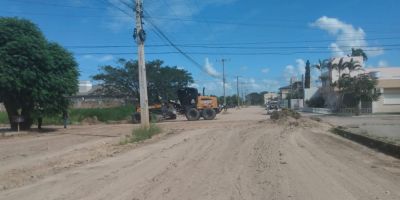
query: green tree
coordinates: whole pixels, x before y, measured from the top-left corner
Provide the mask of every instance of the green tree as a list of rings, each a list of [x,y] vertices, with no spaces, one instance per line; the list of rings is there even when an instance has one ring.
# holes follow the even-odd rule
[[[262,91],[262,93],[252,92],[254,93],[249,93],[251,94],[246,95],[246,101],[251,105],[263,105],[264,103],[264,95]]]
[[[338,80],[333,83],[332,84],[333,87],[337,87],[339,91],[339,107],[341,107],[343,103],[343,99],[345,94],[344,89],[347,85],[346,84],[348,83],[349,79],[347,78],[345,77],[350,77],[352,72],[358,70],[359,70],[363,67],[356,61],[355,62],[352,58],[350,61],[345,61],[343,60],[345,59],[341,58],[338,63],[332,64],[331,66],[332,68],[337,70],[339,75]],[[343,72],[347,69],[347,73]],[[341,80],[345,78],[346,78],[345,80]]]
[[[159,60],[146,62],[146,71],[148,86],[149,103],[157,103],[161,100],[171,100],[177,98],[176,91],[181,88],[186,87],[194,82],[193,81],[192,75],[187,71],[183,69],[178,69],[177,67],[163,66],[163,61]],[[117,62],[117,66],[113,66],[109,65],[101,67],[102,72],[92,77],[95,81],[100,81],[100,86],[97,92],[108,95],[126,97],[130,99],[139,99],[138,63],[137,61],[128,61],[121,59]]]
[[[72,55],[58,44],[48,42],[37,26],[28,20],[16,18],[10,18],[2,17],[0,20],[0,102],[4,103],[12,129],[16,129],[17,125],[13,120],[14,117],[20,115],[25,119],[21,125],[21,129],[29,129],[33,123],[33,118],[37,113],[49,115],[59,113],[67,109],[69,103],[66,97],[75,94],[78,89],[78,78],[79,74],[76,63]]]
[[[366,74],[361,74],[355,77],[351,77],[350,75],[346,74],[341,79],[339,84],[342,86],[343,90],[343,104],[348,107],[357,107],[360,101],[367,102],[377,101],[380,95],[375,89],[377,84],[377,80],[373,78]]]
[[[352,48],[351,52],[352,50],[351,56],[355,57],[356,56],[361,56],[363,57],[363,61],[367,61],[368,59],[368,57],[366,53],[361,49],[360,48],[356,49]]]
[[[311,84],[311,71],[310,64],[309,60],[307,60],[305,68],[305,88],[310,88]]]

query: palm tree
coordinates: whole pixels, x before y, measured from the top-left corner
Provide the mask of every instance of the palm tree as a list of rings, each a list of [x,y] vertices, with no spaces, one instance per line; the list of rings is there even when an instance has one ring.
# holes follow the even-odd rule
[[[322,82],[325,82],[327,80],[331,81],[332,80],[331,73],[330,73],[332,69],[332,63],[329,59],[325,59],[323,60],[319,60],[319,62],[315,65],[313,67],[319,70],[322,75],[322,73],[323,70],[328,70],[329,72],[329,76],[322,76],[321,74],[320,78]]]
[[[352,51],[351,56],[353,57],[357,56],[361,56],[363,57],[363,61],[367,61],[368,60],[368,56],[367,55],[364,51],[365,50],[359,49],[361,48],[356,49],[352,48],[351,51]]]
[[[338,80],[333,83],[332,85],[333,87],[337,86],[339,91],[338,90],[339,96],[339,107],[341,107],[343,99],[344,93],[343,88],[346,87],[347,82],[346,81],[350,76],[351,78],[351,73],[354,71],[360,70],[362,67],[359,63],[358,61],[354,61],[354,60],[352,57],[350,61],[344,61],[344,58],[341,58],[338,63],[332,64],[332,68],[337,70],[339,75]],[[348,69],[348,73],[341,73],[346,69]]]

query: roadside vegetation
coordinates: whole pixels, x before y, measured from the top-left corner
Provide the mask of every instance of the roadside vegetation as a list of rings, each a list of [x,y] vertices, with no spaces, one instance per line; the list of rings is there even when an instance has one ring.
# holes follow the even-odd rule
[[[295,119],[299,119],[301,117],[300,113],[297,112],[291,109],[288,109],[284,108],[280,111],[275,111],[270,115],[270,119],[274,120],[287,119],[289,117],[291,117]]]
[[[156,124],[152,123],[151,124],[149,129],[143,128],[142,127],[137,129],[135,129],[133,130],[131,135],[129,135],[123,139],[120,143],[121,145],[138,142],[152,138],[153,136],[158,134],[162,132],[161,128],[159,128]]]
[[[6,112],[0,112],[0,124],[8,124],[9,122],[8,117]]]
[[[94,123],[99,122],[104,123],[108,123],[117,121],[130,120],[131,116],[135,109],[135,107],[131,105],[127,106],[123,106],[110,108],[93,108],[71,109],[69,111],[69,124],[81,124],[87,121]],[[62,115],[52,115],[50,116],[45,116],[43,119],[43,125],[59,125],[63,124],[63,120]],[[9,124],[8,118],[6,112],[0,112],[0,124]],[[36,123],[36,119],[34,119],[34,123]]]
[[[66,111],[70,102],[66,97],[74,95],[78,90],[78,78],[79,76],[78,65],[72,53],[57,43],[47,40],[42,32],[37,25],[27,19],[4,17],[0,17],[0,75],[0,101],[4,106],[10,116],[8,117],[19,115],[23,117],[24,121],[20,123],[12,122],[11,129],[16,130],[18,126],[21,130],[29,130],[38,116],[55,115]]]

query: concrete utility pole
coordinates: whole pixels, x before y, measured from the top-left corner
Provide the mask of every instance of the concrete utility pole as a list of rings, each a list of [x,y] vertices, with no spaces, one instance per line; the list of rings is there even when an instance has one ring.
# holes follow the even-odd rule
[[[226,82],[225,75],[225,68],[224,66],[226,61],[227,61],[229,60],[222,58],[224,59],[221,59],[223,70],[223,90],[224,102],[224,106],[226,106],[226,91],[225,86]]]
[[[237,76],[237,107],[240,108],[240,101],[239,86],[239,76]]]
[[[143,29],[143,24],[142,19],[143,13],[142,0],[136,0],[135,12],[136,14],[136,27],[134,33],[134,37],[136,40],[138,48],[138,62],[139,80],[140,96],[141,118],[141,124],[142,128],[146,128],[147,129],[150,127],[149,116],[148,102],[147,85],[146,71],[145,62],[144,51],[145,33]]]

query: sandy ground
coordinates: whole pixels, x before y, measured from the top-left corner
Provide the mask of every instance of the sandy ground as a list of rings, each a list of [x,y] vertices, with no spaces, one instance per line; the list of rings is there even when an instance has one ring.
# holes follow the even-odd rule
[[[219,115],[217,120],[190,122],[179,120],[158,124],[163,128],[164,133],[143,143],[123,146],[117,145],[122,137],[133,129],[135,125],[107,125],[79,126],[64,130],[59,130],[45,134],[14,137],[0,140],[0,199],[29,199],[33,200],[56,199],[124,199],[128,200],[159,199],[300,199],[308,200],[313,199],[400,199],[400,161],[339,137],[328,132],[330,125],[306,119],[295,121],[276,123],[268,120],[262,108],[252,107]]]

